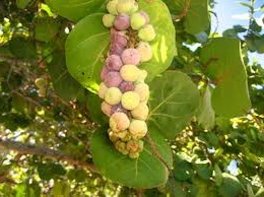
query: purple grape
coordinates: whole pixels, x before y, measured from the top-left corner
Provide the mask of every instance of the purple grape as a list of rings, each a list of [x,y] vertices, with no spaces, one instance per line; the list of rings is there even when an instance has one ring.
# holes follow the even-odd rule
[[[129,112],[127,110],[123,108],[121,104],[116,105],[112,106],[111,110],[111,114],[115,113],[116,112],[122,112],[126,114]]]
[[[124,32],[116,31],[116,30],[112,28],[111,31],[111,42],[121,46],[124,47],[126,47],[128,42],[128,41]]]
[[[123,52],[125,49],[126,48],[115,43],[112,43],[111,45],[110,52],[111,56],[113,54],[120,56]]]
[[[120,57],[121,56],[115,55],[110,55],[106,60],[106,65],[108,69],[112,70],[119,71],[123,65],[123,63]]]
[[[121,85],[120,83],[119,87],[122,92],[133,91],[135,87],[134,83],[132,82],[123,81],[122,83],[121,81]]]
[[[117,87],[121,84],[122,80],[122,79],[119,72],[111,71],[107,73],[105,77],[104,82],[107,87]]]
[[[121,56],[122,60],[125,65],[130,64],[134,65],[138,65],[140,62],[140,58],[141,60],[138,50],[137,50],[133,48],[131,48],[124,50],[124,51]]]
[[[129,15],[123,14],[121,14],[117,16],[114,23],[114,27],[118,30],[125,30],[129,28],[130,26],[130,19]]]
[[[104,81],[108,72],[109,72],[109,69],[105,66],[104,66],[101,71],[100,77],[102,81]]]

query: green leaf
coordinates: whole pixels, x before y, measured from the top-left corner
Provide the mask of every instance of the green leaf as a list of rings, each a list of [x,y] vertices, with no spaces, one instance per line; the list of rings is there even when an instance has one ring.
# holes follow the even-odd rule
[[[45,0],[45,1],[49,6],[52,10],[54,12],[62,16],[74,21],[77,21],[86,16],[93,13],[98,12],[98,8],[99,8],[107,1],[105,0],[58,0]]]
[[[48,42],[58,33],[59,29],[59,24],[54,18],[50,17],[45,17],[43,18],[36,18],[34,21],[34,33],[35,39],[40,41],[47,42]]]
[[[54,183],[54,187],[52,189],[52,196],[57,197],[70,197],[70,195],[71,189],[69,184],[65,181],[61,182],[63,181],[57,181]]]
[[[48,180],[56,178],[58,176],[66,175],[65,174],[66,172],[64,168],[59,164],[49,163],[51,164],[39,164],[37,167],[38,172],[39,176],[42,180]]]
[[[150,81],[156,76],[167,69],[170,65],[175,55],[177,54],[176,49],[176,43],[175,41],[176,37],[175,28],[172,21],[170,13],[166,5],[160,0],[154,0],[150,1],[146,0],[140,0],[139,3],[140,9],[144,10],[148,14],[150,18],[150,22],[153,26],[155,30],[157,35],[155,39],[151,44],[153,52],[153,57],[151,61],[142,64],[140,67],[148,71],[148,81]],[[159,11],[157,14],[157,9]]]
[[[207,30],[210,26],[210,17],[208,7],[208,0],[191,0],[190,2],[190,6],[186,17],[184,22],[186,31],[187,32],[194,35]]]
[[[185,181],[190,180],[194,173],[191,163],[185,159],[185,157],[184,153],[177,153],[174,157],[174,165],[173,174],[175,178],[176,179],[180,181]]]
[[[16,4],[18,8],[23,9],[27,7],[27,5],[32,1],[30,0],[16,0]]]
[[[212,174],[212,170],[209,163],[207,162],[209,161],[204,161],[202,162],[198,162],[194,164],[194,168],[196,171],[198,176],[202,179],[206,181],[207,181],[211,178]]]
[[[218,191],[220,195],[220,196],[225,197],[234,197],[238,196],[238,195],[241,191],[242,190],[242,186],[238,179],[236,177],[226,173],[223,173],[223,183],[219,186]]]
[[[72,77],[68,72],[67,69],[65,62],[65,58],[64,53],[58,52],[60,51],[56,51],[52,54],[54,54],[52,61],[48,64],[48,71],[51,77],[52,83],[55,90],[57,94],[65,100],[67,101],[75,99],[79,97],[80,96],[84,95],[85,91],[85,89],[74,79]]]
[[[206,129],[211,129],[214,127],[215,121],[215,113],[212,107],[211,98],[211,91],[209,86],[207,86],[203,95],[202,101],[201,101],[199,109],[197,114],[198,123],[201,125]]]
[[[94,92],[98,90],[98,84],[100,81],[100,71],[104,63],[104,53],[108,47],[109,43],[109,37],[110,33],[108,29],[103,26],[102,21],[101,23],[103,14],[99,13],[90,15],[81,20],[75,27],[67,39],[66,44],[66,61],[68,70],[73,77],[86,88]]]
[[[244,64],[242,60],[240,44],[239,40],[228,38],[215,38],[206,46],[201,50],[201,57],[202,61],[206,67],[206,72],[216,86],[212,94],[212,105],[217,115],[229,118],[242,115],[246,113],[250,109],[251,105],[248,90],[247,75]]]
[[[17,57],[17,58],[30,60],[36,58],[37,54],[36,53],[36,48],[33,42],[23,37],[14,37],[9,43],[9,48],[12,54]]]
[[[157,131],[153,130],[148,131],[150,132],[152,141],[157,145],[156,147],[156,151],[154,151],[149,143],[145,141],[144,149],[141,153],[139,159],[131,159],[127,156],[123,155],[116,150],[113,145],[110,141],[107,136],[107,128],[102,127],[97,130],[93,136],[91,142],[91,148],[93,160],[97,167],[103,175],[113,181],[126,186],[136,188],[153,188],[162,185],[166,183],[168,178],[168,170],[166,165],[171,165],[171,154],[170,149],[167,144],[161,142],[163,138],[158,135]],[[166,164],[157,157],[155,153],[157,150],[164,160],[166,160]],[[168,150],[169,152],[165,151]]]
[[[176,135],[178,133],[188,125],[195,113],[199,105],[199,94],[198,90],[196,86],[187,75],[181,72],[175,71],[167,71],[160,77],[158,77],[150,83],[151,96],[149,102],[150,108],[150,112],[148,120],[148,124],[157,126],[161,133],[166,137],[172,140]]]

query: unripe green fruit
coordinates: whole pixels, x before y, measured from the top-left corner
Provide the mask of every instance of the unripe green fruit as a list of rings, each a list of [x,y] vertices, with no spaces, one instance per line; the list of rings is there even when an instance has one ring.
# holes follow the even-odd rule
[[[149,109],[146,103],[140,103],[135,109],[131,111],[131,113],[134,119],[145,120],[147,119],[149,113]]]
[[[135,13],[131,15],[130,23],[132,28],[132,29],[137,30],[138,30],[146,24],[146,20],[144,16],[142,14],[138,13]]]
[[[108,89],[105,94],[105,98],[104,98],[107,103],[111,105],[115,105],[119,103],[120,102],[122,97],[122,92],[118,89],[120,88],[114,87],[112,87]]]
[[[113,26],[115,20],[115,16],[111,14],[105,14],[102,19],[104,26],[109,28]]]
[[[121,102],[121,103],[123,107],[124,108],[128,110],[132,110],[136,108],[139,104],[140,102],[140,98],[138,94],[136,92],[132,91],[127,91],[129,92],[125,92],[122,97]]]
[[[125,155],[127,155],[129,153],[127,149],[126,148],[126,143],[121,141],[116,141],[115,144],[115,148],[120,152]]]
[[[130,121],[128,117],[125,113],[119,112],[117,112],[113,114],[110,118],[109,123],[110,127],[112,130],[112,131],[116,132],[123,131],[127,129],[128,129],[129,125],[130,125]]]
[[[141,103],[142,102],[144,102],[148,100],[150,94],[149,87],[147,84],[143,83],[140,83],[135,86],[135,90],[134,91],[139,95]]]
[[[155,31],[152,25],[149,24],[147,25],[141,29],[139,31],[138,35],[141,40],[149,42],[155,39],[156,35]]]
[[[136,159],[140,156],[138,152],[133,153],[135,152],[131,152],[130,154],[129,152],[129,157],[132,159]]]
[[[109,1],[106,7],[109,13],[115,15],[119,14],[118,13],[117,10],[116,6],[117,8],[118,0],[112,0],[110,1]]]
[[[140,73],[140,69],[138,69],[138,67],[134,65],[125,65],[121,68],[120,73],[120,74],[123,79],[123,80],[127,81],[132,82],[136,81],[138,78]]]
[[[141,151],[141,147],[140,147],[141,145],[140,141],[136,140],[129,140],[127,143],[127,149],[131,154],[131,152],[135,153],[136,152],[140,152]]]
[[[146,62],[152,59],[153,55],[152,49],[150,45],[148,44],[150,43],[144,42],[140,42],[138,45],[137,49],[140,55],[140,58],[141,62]]]
[[[118,12],[119,13],[123,13],[130,14],[131,12],[134,7],[134,5],[135,1],[133,0],[118,0],[118,4],[117,4],[116,8]]]
[[[146,134],[148,130],[146,122],[141,120],[137,120],[133,119],[130,124],[129,129],[129,131],[132,135],[134,139],[138,139],[143,138]]]
[[[98,94],[101,99],[104,99],[105,97],[106,91],[107,93],[108,87],[103,83],[101,83],[99,87],[99,89]]]
[[[132,14],[136,12],[137,12],[139,7],[137,2],[134,2],[132,8],[130,12],[130,14]]]

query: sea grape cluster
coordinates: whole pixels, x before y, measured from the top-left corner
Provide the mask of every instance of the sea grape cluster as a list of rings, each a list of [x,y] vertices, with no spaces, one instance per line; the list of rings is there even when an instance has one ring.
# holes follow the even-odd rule
[[[103,68],[101,72],[101,78],[102,82],[99,89],[99,97],[104,100],[101,105],[102,112],[109,117],[109,127],[108,134],[110,139],[114,144],[117,150],[131,158],[138,158],[140,153],[143,149],[143,143],[142,138],[147,134],[148,130],[146,122],[149,113],[149,109],[147,104],[149,97],[149,86],[144,82],[147,76],[147,72],[139,68],[140,64],[151,60],[153,55],[151,47],[149,43],[155,39],[156,34],[154,28],[150,23],[150,19],[147,13],[139,9],[138,3],[134,0],[110,0],[106,7],[109,13],[104,15],[102,19],[104,25],[108,28],[110,28],[111,40],[110,48]]]

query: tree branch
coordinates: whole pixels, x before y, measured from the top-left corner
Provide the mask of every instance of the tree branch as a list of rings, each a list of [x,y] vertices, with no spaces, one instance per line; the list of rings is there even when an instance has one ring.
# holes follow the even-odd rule
[[[9,140],[4,140],[0,138],[0,148],[3,148],[7,150],[14,151],[20,154],[27,154],[32,155],[43,156],[43,157],[59,161],[63,161],[66,162],[71,165],[80,167],[88,170],[95,173],[99,173],[98,172],[96,168],[93,164],[79,160],[73,157],[59,151],[53,150],[49,148],[42,146],[36,146],[32,144],[26,144]]]

